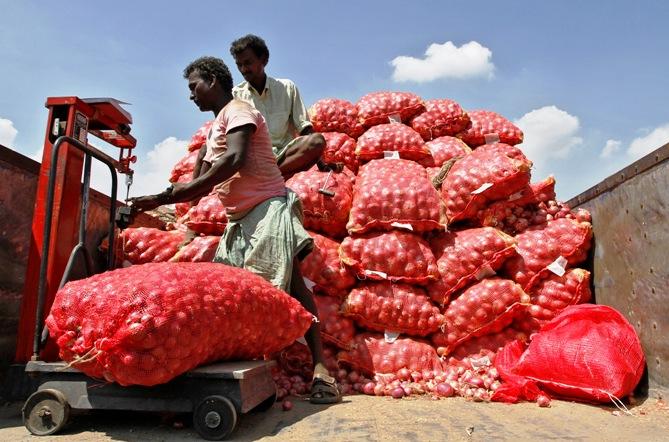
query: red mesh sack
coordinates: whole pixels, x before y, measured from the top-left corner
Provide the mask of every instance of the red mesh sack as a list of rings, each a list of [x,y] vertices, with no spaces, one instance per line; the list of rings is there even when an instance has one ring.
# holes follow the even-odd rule
[[[449,356],[457,360],[461,360],[467,358],[477,357],[496,354],[509,343],[518,340],[524,342],[528,341],[529,337],[527,333],[516,329],[510,326],[497,333],[493,333],[478,337],[475,337],[459,345]]]
[[[430,181],[424,168],[413,161],[398,159],[372,160],[361,167],[355,183],[353,202],[347,227],[349,233],[361,233],[374,229],[379,230],[390,229],[398,223],[410,225],[413,230],[421,232],[435,230],[444,230],[446,223],[445,211],[439,194]]]
[[[493,275],[501,267],[505,260],[515,253],[515,242],[514,238],[496,229],[485,227],[462,230],[455,232],[447,232],[433,239],[431,243],[437,259],[437,264],[441,278],[439,282],[430,286],[430,295],[435,302],[442,304],[447,303],[451,296],[474,281]]]
[[[190,210],[192,206],[190,202],[185,202],[187,203],[175,203],[175,217],[180,218],[184,216]]]
[[[419,236],[411,232],[394,230],[389,232],[376,232],[364,234],[360,236],[345,238],[340,247],[340,257],[342,262],[351,268],[360,279],[387,280],[396,282],[423,283],[439,278],[439,273],[434,256],[427,242]]]
[[[528,304],[530,299],[520,286],[512,281],[498,278],[490,278],[479,282],[468,288],[457,298],[450,303],[444,312],[444,323],[441,331],[436,333],[432,336],[432,340],[440,356],[447,355],[459,345],[471,338],[501,331],[512,322],[515,316]]]
[[[519,147],[513,145],[500,142],[490,142],[476,147],[476,150],[480,152],[492,151],[496,152],[500,152],[506,155],[511,158],[520,160],[527,161],[527,157],[525,155]]]
[[[495,391],[491,397],[491,401],[497,402],[516,403],[521,400],[536,401],[540,395],[547,396],[545,392],[541,391],[535,382],[513,373],[513,370],[518,363],[526,348],[526,343],[520,340],[516,340],[509,343],[496,354],[494,365],[503,381],[500,387]]]
[[[356,104],[359,119],[363,125],[368,128],[375,125],[389,123],[391,118],[398,119],[404,123],[409,122],[411,118],[425,110],[425,107],[421,98],[413,93],[403,92],[375,92],[363,96]]]
[[[326,143],[322,156],[323,161],[329,164],[338,163],[342,163],[352,171],[352,172],[357,173],[358,167],[358,160],[355,154],[356,146],[356,141],[346,134],[334,132],[326,132],[321,134],[324,136]]]
[[[314,246],[312,252],[305,257],[300,264],[300,269],[303,276],[315,284],[313,288],[316,292],[320,292],[329,295],[339,297],[343,297],[348,290],[355,285],[356,280],[351,271],[341,263],[339,255],[339,243],[326,237],[313,232],[308,232],[314,240]]]
[[[167,231],[146,227],[140,227],[138,228],[128,228],[122,231],[120,238],[125,261],[126,260],[132,264],[141,264],[155,262],[166,262],[176,254],[178,250],[178,246],[184,242],[185,238],[185,232],[177,230]]]
[[[276,360],[278,367],[286,373],[290,375],[297,375],[301,376],[305,379],[311,379],[313,375],[313,365],[311,352],[307,346],[299,341],[295,342],[278,352],[271,355],[270,359]],[[333,377],[338,369],[338,364],[335,357],[338,350],[330,346],[326,343],[323,347],[323,353],[324,365],[330,372]]]
[[[210,120],[203,124],[192,136],[188,146],[188,152],[197,151],[205,144],[212,125],[214,120]]]
[[[396,123],[388,123],[375,126],[369,129],[362,135],[358,138],[355,154],[360,161],[367,161],[373,159],[384,158],[384,152],[388,151],[397,152],[401,158],[417,161],[422,160],[427,160],[430,156],[430,152],[419,134],[408,126]]]
[[[364,128],[358,119],[358,112],[356,106],[348,101],[340,99],[329,98],[318,100],[309,110],[310,120],[316,132],[341,132],[353,138],[357,138],[364,132]]]
[[[176,163],[171,172],[169,180],[171,183],[184,182],[189,182],[192,180],[192,176],[194,169],[195,163],[199,153],[197,150],[188,153]]]
[[[203,236],[201,237],[195,237],[191,242],[180,249],[170,260],[172,262],[212,262],[220,240],[220,236]]]
[[[531,291],[533,284],[551,273],[563,271],[566,266],[575,266],[585,261],[592,240],[592,225],[587,222],[581,222],[566,218],[562,218],[548,222],[545,226],[532,227],[515,237],[517,242],[517,254],[505,262],[504,271],[527,291]]]
[[[426,143],[425,145],[431,153],[431,157],[418,162],[425,167],[435,167],[439,168],[448,161],[454,158],[462,157],[472,152],[472,151],[463,141],[458,138],[447,136],[442,136]]]
[[[584,304],[568,307],[543,327],[539,333],[534,336],[528,348],[513,369],[513,373],[538,383],[540,387],[560,397],[589,402],[599,402],[606,403],[629,395],[637,385],[644,371],[645,359],[639,339],[634,329],[622,315],[610,306]]]
[[[442,364],[433,347],[424,341],[407,338],[400,338],[391,343],[385,341],[383,334],[365,333],[355,337],[351,350],[340,352],[337,357],[339,362],[366,374],[373,375],[379,373],[397,373],[401,368],[406,368],[411,371],[434,370],[442,370]]]
[[[453,136],[466,129],[470,122],[468,115],[457,102],[449,99],[433,99],[424,101],[426,111],[412,118],[410,123],[413,129],[419,133],[426,142],[443,136]]]
[[[304,216],[303,223],[306,228],[337,238],[347,235],[346,225],[351,207],[353,186],[350,177],[345,173],[333,173],[320,171],[315,166],[308,170],[297,173],[286,182],[286,186],[295,192],[302,203]],[[334,195],[326,195],[327,191]]]
[[[321,332],[323,340],[332,344],[342,349],[348,349],[355,335],[355,327],[352,320],[344,317],[340,312],[341,302],[336,298],[325,296],[314,296],[317,307],[319,320],[321,325]]]
[[[472,123],[464,130],[457,135],[472,148],[482,145],[486,143],[486,135],[496,135],[499,140],[503,143],[513,145],[522,143],[523,139],[523,132],[516,126],[508,120],[499,114],[491,111],[481,110],[477,110],[467,112]]]
[[[531,162],[525,160],[510,158],[500,148],[481,151],[475,150],[470,154],[455,162],[446,176],[441,186],[441,191],[446,207],[449,223],[475,217],[478,211],[492,201],[504,199],[529,185]]]
[[[353,318],[359,325],[370,330],[385,331],[390,331],[418,336],[425,336],[436,331],[443,321],[443,317],[438,308],[433,306],[423,289],[405,284],[395,284],[387,282],[380,283],[364,283],[353,289],[349,294],[342,306],[342,311],[345,316]]]
[[[222,235],[227,224],[227,218],[225,208],[216,193],[214,193],[201,198],[197,204],[189,209],[187,213],[178,221],[197,233],[207,235]]]
[[[267,353],[276,352],[304,334],[311,324],[312,316],[293,298],[260,277],[245,270],[214,263],[156,263],[119,269],[68,283],[57,293],[49,316],[46,321],[51,338],[57,343],[62,359],[88,375],[124,385],[155,385],[164,383],[201,364],[221,360],[241,360],[258,358]]]
[[[570,305],[575,305],[589,302],[591,298],[590,283],[590,272],[582,269],[570,269],[562,276],[552,274],[546,278],[539,281],[531,288],[530,295],[531,303],[524,315],[518,318],[513,322],[521,329],[530,332],[537,332],[542,325],[555,317],[560,312]]]

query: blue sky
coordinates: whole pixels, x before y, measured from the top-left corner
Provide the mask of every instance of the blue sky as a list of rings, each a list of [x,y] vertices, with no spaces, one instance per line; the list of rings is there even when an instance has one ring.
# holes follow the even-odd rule
[[[116,1],[112,4],[77,1],[48,4],[42,2],[0,0],[0,143],[30,156],[38,155],[43,141],[47,113],[43,105],[47,96],[113,97],[132,103],[133,132],[138,142],[134,195],[164,189],[171,166],[182,155],[184,142],[210,115],[201,114],[190,101],[182,70],[192,59],[202,55],[219,55],[229,64],[236,82],[241,80],[228,51],[231,40],[253,32],[266,39],[271,53],[267,71],[270,75],[295,80],[308,107],[319,98],[334,97],[355,101],[366,93],[381,90],[411,91],[427,98],[453,98],[466,109],[491,109],[516,122],[526,132],[526,141],[520,146],[535,163],[532,179],[539,180],[551,172],[556,176],[559,199],[567,200],[669,140],[669,29],[669,1],[572,1],[548,2],[526,1],[348,1],[326,2],[302,1],[246,2],[202,1],[188,5],[183,2]],[[401,56],[415,59],[409,63],[391,64]],[[97,177],[93,183],[104,187],[104,181]],[[425,56],[430,45],[432,57]]]

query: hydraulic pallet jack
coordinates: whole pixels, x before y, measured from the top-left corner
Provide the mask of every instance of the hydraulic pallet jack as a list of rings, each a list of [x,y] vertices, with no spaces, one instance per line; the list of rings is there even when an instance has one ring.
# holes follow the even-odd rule
[[[57,290],[70,280],[90,276],[93,272],[92,257],[86,245],[88,203],[92,158],[108,166],[112,178],[109,214],[109,241],[107,268],[114,268],[114,240],[116,227],[125,228],[133,221],[133,213],[127,206],[116,208],[117,186],[117,172],[125,174],[128,192],[133,173],[129,165],[137,160],[131,153],[137,142],[130,134],[132,118],[119,101],[110,98],[82,99],[75,97],[51,97],[46,102],[49,115],[32,228],[33,236],[29,258],[17,349],[17,362],[26,361],[25,374],[37,380],[37,390],[25,402],[22,412],[25,427],[34,435],[49,435],[58,432],[67,424],[71,410],[119,410],[192,413],[194,427],[200,436],[209,440],[223,440],[234,430],[239,414],[255,409],[268,410],[276,400],[276,388],[270,372],[272,361],[245,361],[218,363],[194,369],[165,384],[152,387],[126,387],[91,378],[62,361],[52,362],[56,350],[44,326],[44,320]],[[114,159],[88,143],[88,135],[92,135],[120,149],[119,160]]]

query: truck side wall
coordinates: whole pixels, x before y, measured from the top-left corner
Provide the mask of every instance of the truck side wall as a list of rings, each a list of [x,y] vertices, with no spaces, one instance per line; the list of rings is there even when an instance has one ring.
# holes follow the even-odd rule
[[[568,202],[573,207],[582,207],[590,211],[592,215],[595,241],[593,259],[593,278],[596,302],[617,308],[633,325],[641,340],[645,352],[648,368],[650,389],[668,390],[669,386],[669,306],[668,297],[669,292],[669,188],[669,144],[654,152]]]

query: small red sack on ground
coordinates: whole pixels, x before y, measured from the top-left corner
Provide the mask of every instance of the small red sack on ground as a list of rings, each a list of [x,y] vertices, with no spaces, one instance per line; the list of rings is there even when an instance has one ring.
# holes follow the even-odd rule
[[[522,143],[523,139],[523,132],[516,126],[508,120],[499,114],[491,111],[481,110],[468,111],[468,113],[471,123],[467,128],[458,135],[463,141],[473,148],[482,145],[486,143],[486,135],[491,136],[497,136],[502,143],[513,145]]]
[[[170,260],[172,262],[212,262],[220,240],[220,236],[203,236],[201,237],[196,237],[188,244],[182,247]]]
[[[413,161],[398,159],[384,159],[382,160],[373,160],[361,167],[355,183],[353,202],[347,227],[349,233],[362,233],[369,230],[388,230],[399,224],[408,224],[415,231],[421,232],[435,230],[445,230],[446,222],[445,211],[439,194],[430,181],[424,168]]]
[[[357,174],[358,166],[358,160],[355,154],[356,146],[356,141],[352,138],[344,133],[330,132],[321,133],[324,136],[326,143],[322,156],[323,161],[329,164],[338,163],[342,163],[353,172]]]
[[[486,355],[490,356],[497,353],[509,343],[518,340],[525,342],[529,340],[529,335],[522,331],[516,329],[510,326],[497,333],[493,333],[478,337],[475,337],[463,343],[449,355],[457,360],[461,360],[465,358],[469,358]]]
[[[600,305],[583,304],[568,307],[543,327],[540,332],[533,337],[528,349],[522,355],[512,371],[514,374],[535,382],[542,388],[557,396],[580,401],[608,403],[615,398],[619,399],[631,394],[641,378],[644,370],[645,360],[640,341],[633,327],[620,313],[611,307]]]
[[[178,221],[185,225],[191,230],[204,235],[222,235],[227,224],[227,218],[225,208],[216,193],[214,193],[201,198],[197,204],[189,209],[187,213]]]
[[[407,123],[411,118],[425,110],[424,104],[421,98],[413,93],[403,92],[375,92],[363,96],[356,104],[359,119],[363,125],[368,128],[375,125],[384,124],[391,122],[391,118],[399,119],[402,123]]]
[[[427,242],[416,234],[406,231],[393,230],[388,232],[376,232],[364,234],[360,236],[345,238],[340,247],[340,257],[342,262],[351,268],[359,279],[386,280],[396,282],[419,283],[425,283],[439,278],[439,273],[434,256]]]
[[[575,266],[585,261],[591,244],[592,234],[592,225],[587,222],[580,222],[566,217],[548,222],[547,225],[532,227],[515,237],[517,242],[517,254],[509,259],[505,264],[504,269],[511,279],[517,282],[527,291],[532,291],[532,286],[538,281],[552,273],[558,273],[563,272],[566,266]]]
[[[416,336],[425,336],[436,331],[443,321],[443,317],[438,308],[433,305],[422,288],[405,284],[395,284],[386,282],[366,283],[360,285],[352,290],[342,305],[342,311],[345,316],[353,318],[359,325],[369,330],[398,332]]]
[[[457,102],[449,99],[433,99],[424,101],[426,110],[412,119],[410,123],[413,129],[419,133],[426,142],[443,136],[453,136],[466,129],[470,122],[468,115]]]
[[[525,313],[514,321],[518,328],[531,333],[539,330],[541,326],[552,319],[568,306],[590,302],[591,297],[590,284],[590,272],[582,269],[570,269],[562,276],[552,274],[546,278],[539,281],[531,289],[530,293],[531,304]]]
[[[309,109],[310,120],[316,132],[338,132],[346,134],[354,139],[360,136],[364,132],[364,128],[358,119],[358,112],[356,107],[353,103],[340,99],[328,98],[319,100]]]
[[[355,327],[353,321],[345,317],[341,313],[341,303],[337,298],[326,296],[314,296],[318,311],[318,316],[321,326],[321,332],[323,340],[332,344],[341,349],[348,349],[355,335]]]
[[[471,338],[501,331],[511,323],[516,315],[528,304],[530,299],[520,286],[512,281],[499,278],[489,278],[481,281],[465,290],[461,295],[450,303],[444,312],[445,318],[442,331],[436,333],[432,336],[432,340],[440,356],[445,356],[452,352],[457,346]]]
[[[184,242],[185,238],[185,232],[177,230],[167,231],[146,227],[139,227],[137,228],[128,228],[122,231],[120,238],[124,259],[134,265],[155,262],[166,262],[176,254],[178,250],[178,246]]]
[[[401,368],[406,368],[411,371],[434,370],[442,370],[442,363],[432,346],[424,341],[408,338],[399,338],[391,343],[387,342],[382,334],[364,333],[356,336],[352,344],[351,350],[340,352],[337,357],[340,363],[345,364],[361,372],[371,375],[379,373],[397,373]]]
[[[189,143],[188,148],[188,152],[197,151],[205,144],[212,125],[214,120],[210,120],[203,124],[193,135]]]
[[[331,239],[314,232],[308,232],[314,240],[314,246],[312,252],[306,256],[300,264],[302,276],[315,284],[314,291],[341,298],[347,293],[349,289],[355,285],[356,279],[351,271],[341,263],[339,255],[339,243]]]
[[[355,153],[358,159],[362,162],[374,159],[384,158],[384,152],[398,152],[400,158],[412,160],[416,161],[425,160],[430,157],[430,152],[419,134],[408,126],[396,123],[390,123],[388,124],[380,124],[369,129],[362,135],[358,139]]]
[[[201,364],[221,360],[250,360],[280,350],[305,333],[312,323],[313,316],[302,307],[298,301],[251,272],[217,263],[156,263],[119,269],[68,283],[57,293],[47,321],[50,337],[58,344],[61,358],[87,375],[123,385],[139,385],[150,386],[164,383]]]
[[[432,239],[431,244],[437,258],[437,264],[441,278],[437,283],[430,285],[429,290],[430,295],[435,302],[443,305],[458,291],[473,282],[493,275],[502,265],[506,259],[515,254],[515,242],[514,238],[496,229],[486,227],[480,228],[467,229],[455,232],[446,232]]]
[[[450,223],[475,217],[478,211],[492,201],[504,199],[524,188],[529,184],[531,163],[527,160],[515,159],[506,155],[500,147],[495,149],[475,150],[470,154],[455,162],[443,181],[441,188],[441,193],[446,205],[448,219]]]
[[[194,169],[195,163],[199,153],[197,150],[188,153],[176,163],[171,172],[169,180],[171,183],[184,182],[188,182],[192,180],[192,176]],[[188,179],[186,181],[180,181],[180,179]]]
[[[309,170],[297,173],[286,182],[286,186],[295,192],[302,203],[304,219],[303,223],[306,228],[337,238],[346,236],[346,225],[351,207],[353,186],[350,177],[345,173],[337,173],[323,172],[313,167]],[[335,195],[327,195],[327,191]]]
[[[454,158],[463,157],[473,151],[461,140],[459,138],[447,136],[442,136],[426,143],[425,145],[431,153],[431,157],[418,162],[425,167],[436,167],[440,168],[446,162]]]

